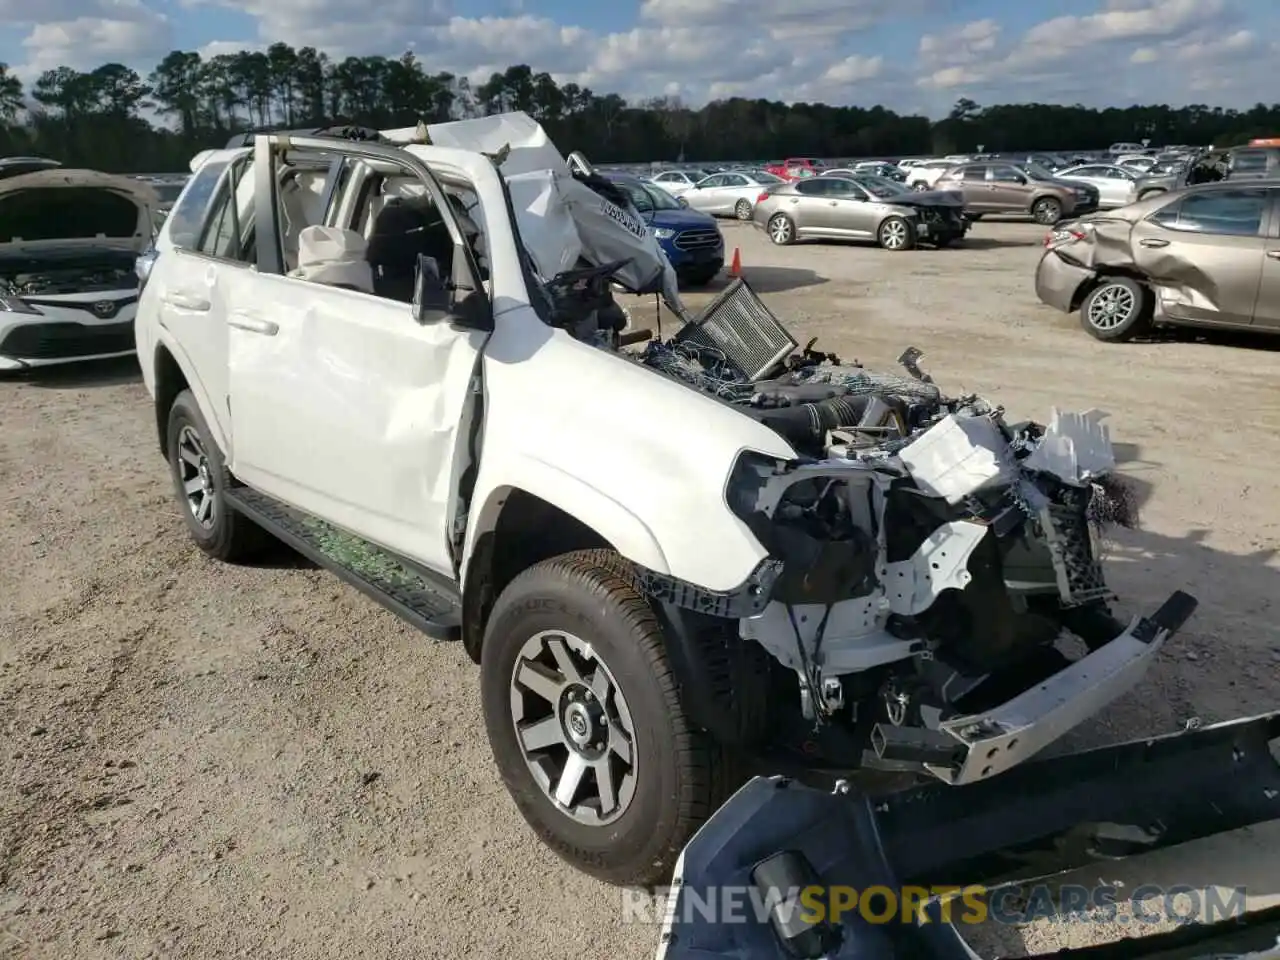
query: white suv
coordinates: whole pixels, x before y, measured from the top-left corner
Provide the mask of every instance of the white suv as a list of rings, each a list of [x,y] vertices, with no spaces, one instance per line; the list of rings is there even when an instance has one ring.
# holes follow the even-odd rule
[[[629,883],[662,882],[694,830],[741,781],[744,760],[836,770],[876,763],[962,785],[1013,767],[1136,683],[1178,618],[1123,625],[1109,616],[1085,511],[1110,452],[1105,432],[1089,417],[1039,427],[1004,424],[999,410],[972,398],[947,400],[906,354],[907,375],[883,377],[804,350],[739,279],[699,317],[688,318],[663,255],[625,195],[572,155],[576,175],[529,117],[514,114],[370,136],[256,134],[250,146],[205,154],[164,227],[145,274],[136,340],[163,450],[190,536],[207,555],[234,562],[283,540],[433,636],[456,637],[480,667],[480,699],[497,768],[525,818],[557,853],[600,878]],[[686,323],[667,341],[632,331],[610,292],[614,280],[635,292],[660,292]],[[1098,652],[1043,671],[1053,640],[1068,626]],[[1037,663],[1034,681],[1006,671]]]

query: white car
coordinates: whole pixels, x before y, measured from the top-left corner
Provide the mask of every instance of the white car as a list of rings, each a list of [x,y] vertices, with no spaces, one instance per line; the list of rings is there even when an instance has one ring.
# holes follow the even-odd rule
[[[134,351],[134,318],[138,302],[137,258],[152,241],[158,199],[153,189],[142,180],[92,171],[57,167],[0,179],[0,370],[18,370],[62,363],[127,355]]]
[[[760,195],[770,187],[786,182],[783,178],[763,171],[730,171],[711,175],[699,181],[689,190],[681,195],[690,208],[716,216],[733,216],[742,221],[750,221],[754,207]]]
[[[1120,165],[1104,164],[1087,164],[1074,166],[1058,172],[1054,175],[1060,179],[1084,182],[1097,188],[1099,193],[1099,208],[1110,209],[1124,206],[1137,200],[1136,194],[1138,173]]]
[[[650,182],[660,187],[673,196],[680,197],[697,183],[707,177],[706,171],[691,169],[665,171],[648,178]]]
[[[1151,169],[1156,163],[1155,157],[1147,155],[1142,156],[1130,157],[1122,157],[1116,161],[1116,165],[1132,170],[1140,174],[1145,173]]]
[[[919,191],[931,190],[941,176],[949,170],[957,166],[957,161],[950,159],[934,159],[920,162],[907,171],[907,185],[912,189]]]
[[[210,558],[245,562],[278,538],[433,637],[457,640],[479,667],[479,706],[500,777],[526,820],[557,854],[603,880],[637,885],[669,882],[679,850],[741,781],[738,762],[781,756],[884,766],[960,786],[1015,767],[1134,685],[1190,611],[1124,626],[1103,605],[1110,595],[1091,547],[1089,503],[1114,454],[1094,416],[1058,414],[1042,433],[973,398],[946,400],[907,351],[899,377],[801,356],[798,342],[740,279],[695,318],[680,301],[671,265],[627,196],[574,154],[564,159],[529,116],[509,114],[383,133],[381,140],[295,133],[253,134],[251,145],[206,153],[144,263],[136,342],[159,442],[188,535]],[[659,293],[684,325],[667,338],[633,330],[609,290],[614,280],[636,293]],[[1093,652],[1048,674],[1041,666],[1067,621]],[[1029,661],[1038,668],[1027,680],[1007,671]]]

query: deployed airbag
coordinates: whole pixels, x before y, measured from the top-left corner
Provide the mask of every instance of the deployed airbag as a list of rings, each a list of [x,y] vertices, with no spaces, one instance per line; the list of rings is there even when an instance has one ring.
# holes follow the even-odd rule
[[[304,228],[299,235],[298,267],[290,272],[288,276],[327,285],[348,287],[367,293],[373,293],[372,270],[366,259],[366,243],[363,237],[355,231],[320,225],[312,225]]]

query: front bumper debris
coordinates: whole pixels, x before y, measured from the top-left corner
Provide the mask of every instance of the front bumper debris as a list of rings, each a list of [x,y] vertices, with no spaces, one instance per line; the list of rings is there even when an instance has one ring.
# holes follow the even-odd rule
[[[1139,683],[1167,639],[1187,623],[1197,604],[1189,594],[1175,592],[1152,617],[1135,618],[1128,629],[1105,645],[1005,703],[983,713],[941,722],[939,731],[953,738],[958,748],[951,762],[926,765],[929,771],[950,784],[961,785],[999,775],[1021,763],[1091,717]]]
[[[838,891],[899,891],[980,885],[988,891],[1015,881],[1047,877],[1098,862],[1149,853],[1280,818],[1280,712],[1026,764],[995,778],[968,786],[929,785],[874,799],[841,784],[830,794],[777,777],[752,779],[701,828],[680,857],[657,960],[782,960],[792,958],[883,960],[979,960],[937,898],[924,900],[923,915],[911,910],[872,924],[856,909],[819,922],[800,906],[799,890],[814,888],[831,903]],[[1223,953],[1229,937],[1234,955],[1275,947],[1280,929],[1279,908],[1157,935],[1055,954],[1085,960],[1204,957]],[[718,911],[734,891],[741,909]],[[1188,938],[1201,945],[1187,952]]]

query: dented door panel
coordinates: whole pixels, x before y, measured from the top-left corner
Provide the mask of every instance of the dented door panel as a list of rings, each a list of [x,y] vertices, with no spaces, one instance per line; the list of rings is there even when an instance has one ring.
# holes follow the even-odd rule
[[[1136,265],[1150,278],[1157,297],[1157,311],[1169,319],[1236,325],[1251,323],[1257,299],[1267,241],[1263,238],[1183,233],[1165,230],[1153,224],[1143,223],[1134,228],[1133,254]]]
[[[1262,266],[1262,274],[1253,322],[1255,326],[1275,330],[1280,329],[1280,239],[1273,238],[1269,241]]]

